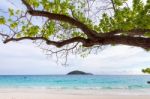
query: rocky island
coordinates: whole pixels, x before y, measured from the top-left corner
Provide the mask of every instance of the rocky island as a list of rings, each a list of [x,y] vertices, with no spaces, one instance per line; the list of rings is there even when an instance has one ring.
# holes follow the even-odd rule
[[[72,71],[67,74],[68,75],[94,75],[91,73],[87,73],[82,71],[76,70],[74,71]]]
[[[150,81],[147,81],[148,84],[150,84]]]

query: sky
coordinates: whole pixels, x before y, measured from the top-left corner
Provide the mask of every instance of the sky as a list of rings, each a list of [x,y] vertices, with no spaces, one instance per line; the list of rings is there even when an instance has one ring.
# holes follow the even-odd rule
[[[45,55],[43,51],[30,41],[12,42],[11,42],[7,44],[3,44],[1,40],[0,43],[0,75],[44,75],[65,74],[73,70],[79,70],[92,73],[94,74],[105,75],[112,75],[110,74],[117,75],[128,75],[143,74],[141,71],[143,68],[150,67],[150,52],[148,52],[141,48],[134,47],[122,45],[107,47],[103,50],[99,51],[99,53],[97,54],[91,54],[86,57],[87,58],[82,58],[78,56],[75,56],[71,55],[68,60],[68,66],[63,66],[59,64],[49,56]],[[6,0],[0,0],[0,9],[3,8],[4,10],[9,7],[13,7],[15,8],[11,3]]]

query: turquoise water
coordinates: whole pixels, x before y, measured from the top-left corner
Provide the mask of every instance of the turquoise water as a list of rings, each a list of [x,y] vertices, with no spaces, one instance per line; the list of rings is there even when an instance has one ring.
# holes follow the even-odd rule
[[[147,81],[150,81],[150,76],[117,76],[113,75],[107,76],[103,75],[73,75],[68,76],[64,75],[56,75],[34,76],[29,76],[23,75],[25,76],[0,76],[0,88],[7,88],[5,87],[12,88],[38,88],[55,89],[150,89],[150,84],[147,84]]]

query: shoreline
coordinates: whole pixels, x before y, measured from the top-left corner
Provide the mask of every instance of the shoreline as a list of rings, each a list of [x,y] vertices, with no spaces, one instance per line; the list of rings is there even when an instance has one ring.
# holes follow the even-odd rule
[[[0,99],[149,99],[150,95],[150,86],[145,82],[150,79],[150,76],[113,76],[109,75],[111,76],[87,76],[89,77],[83,76],[0,76]]]
[[[13,88],[15,89],[0,89],[0,99],[149,99],[150,95],[150,94],[148,95],[136,95],[132,94],[128,95],[124,95],[118,94],[119,95],[105,94],[98,95],[94,94],[93,95],[91,94],[74,94],[60,93],[64,90],[54,90],[58,92],[55,92],[51,90],[44,90],[38,89],[40,90],[30,89],[17,89]],[[87,90],[85,91],[89,91],[89,92],[91,91]]]
[[[54,89],[38,88],[0,88],[0,94],[3,93],[34,93],[39,94],[43,93],[48,94],[53,94],[68,95],[80,95],[85,96],[83,95],[97,96],[110,95],[121,96],[119,95],[124,96],[128,96],[132,95],[133,96],[146,95],[150,96],[150,89],[136,89],[132,90],[126,89],[103,89],[97,90],[77,89]]]

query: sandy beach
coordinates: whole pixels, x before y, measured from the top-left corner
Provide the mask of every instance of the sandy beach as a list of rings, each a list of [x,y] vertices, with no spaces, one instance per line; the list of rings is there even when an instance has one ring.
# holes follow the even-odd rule
[[[132,93],[128,95],[121,95],[117,94],[119,95],[111,94],[112,95],[108,94],[100,94],[98,95],[90,93],[92,94],[71,94],[62,92],[62,90],[57,92],[56,93],[56,89],[55,91],[39,89],[40,90],[34,89],[35,90],[29,89],[1,89],[0,92],[0,99],[149,99],[150,95],[140,95],[136,94],[138,95],[133,94],[132,96]]]
[[[126,96],[120,95],[96,95],[98,96],[92,95],[77,95],[61,94],[56,94],[44,93],[36,94],[38,93],[34,93],[18,92],[14,92],[10,93],[0,93],[0,99],[149,99],[150,95],[136,95],[138,96],[132,95],[134,96],[130,95],[124,95]]]
[[[13,93],[0,93],[0,99],[149,99],[150,96],[145,96],[147,95],[141,96],[142,95],[138,96],[127,96],[129,95],[124,96],[118,95],[114,96],[110,96],[104,95],[99,96],[83,95],[70,95],[56,94],[40,93],[41,94],[31,93],[23,93],[15,92]]]

